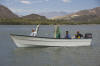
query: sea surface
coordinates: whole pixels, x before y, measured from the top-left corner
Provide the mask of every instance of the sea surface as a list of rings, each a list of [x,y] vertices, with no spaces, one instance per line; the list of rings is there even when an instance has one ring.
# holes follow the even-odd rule
[[[93,38],[92,45],[88,47],[42,47],[26,48],[17,48],[16,46],[10,37],[10,34],[26,35],[30,35],[32,28],[34,28],[37,26],[29,25],[0,25],[0,66],[100,66],[100,25],[64,25],[60,26],[61,37],[63,38],[65,35],[65,31],[69,31],[69,32],[71,35],[72,36],[77,32],[75,31],[79,31],[83,34],[87,33],[91,33],[93,34]],[[41,37],[53,37],[54,31],[54,26],[52,25],[41,25],[40,27],[38,36]]]

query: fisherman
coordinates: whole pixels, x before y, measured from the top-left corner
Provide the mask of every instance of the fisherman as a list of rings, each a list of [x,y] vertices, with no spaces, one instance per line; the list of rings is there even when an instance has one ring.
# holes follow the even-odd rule
[[[36,37],[37,35],[36,31],[33,29],[32,28],[32,33],[29,35],[32,36]]]
[[[54,36],[56,39],[60,39],[61,35],[60,34],[60,30],[59,25],[56,25],[55,28],[55,32]]]
[[[71,39],[71,37],[68,31],[66,31],[66,35],[65,38],[67,39]]]
[[[75,38],[77,39],[81,39],[83,36],[84,35],[79,32],[81,31],[77,31],[77,34],[75,34]]]

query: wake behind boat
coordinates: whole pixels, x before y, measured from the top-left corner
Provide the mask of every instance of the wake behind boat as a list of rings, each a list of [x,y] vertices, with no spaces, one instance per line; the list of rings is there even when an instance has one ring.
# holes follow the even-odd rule
[[[91,44],[92,39],[57,39],[49,38],[45,38],[33,37],[29,36],[17,35],[11,34],[11,38],[12,38],[17,47],[28,47],[41,46],[90,46]]]

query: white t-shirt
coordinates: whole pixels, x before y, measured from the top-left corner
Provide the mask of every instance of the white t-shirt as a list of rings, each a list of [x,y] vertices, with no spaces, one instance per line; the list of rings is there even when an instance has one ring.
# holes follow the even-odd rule
[[[35,36],[33,37],[37,36],[37,33],[35,32],[33,32],[29,35],[31,36]]]

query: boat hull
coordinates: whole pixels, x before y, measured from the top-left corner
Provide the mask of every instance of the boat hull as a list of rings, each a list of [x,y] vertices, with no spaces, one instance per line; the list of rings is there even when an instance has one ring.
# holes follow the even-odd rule
[[[56,39],[46,38],[42,38],[27,36],[15,35],[11,35],[12,40],[13,40],[17,47],[28,47],[41,46],[69,46],[67,47],[76,46],[90,46],[91,44],[92,39]]]

